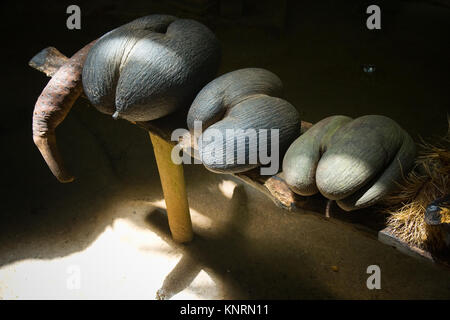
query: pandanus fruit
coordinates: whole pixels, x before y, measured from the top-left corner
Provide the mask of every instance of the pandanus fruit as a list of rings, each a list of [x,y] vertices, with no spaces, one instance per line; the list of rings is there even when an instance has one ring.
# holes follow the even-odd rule
[[[122,118],[131,121],[148,121],[162,117],[182,108],[188,108],[200,89],[215,76],[220,62],[220,46],[214,34],[205,26],[198,22],[167,15],[152,15],[140,18],[111,31],[81,50],[65,63],[53,77],[37,101],[33,116],[33,134],[34,140],[50,169],[60,182],[71,182],[73,178],[66,169],[57,148],[54,130],[65,118],[75,101],[84,89],[84,93],[92,104],[101,112],[112,115],[115,119]]]
[[[295,193],[305,196],[313,195],[319,192],[327,198],[336,201],[341,208],[347,211],[355,210],[373,205],[393,190],[412,168],[416,152],[414,141],[396,122],[389,118],[377,115],[368,115],[354,119],[344,116],[331,116],[320,121],[298,138],[288,149],[283,160],[283,176],[290,187]]]
[[[270,137],[264,142],[266,150],[271,150],[272,144],[282,153],[300,133],[300,119],[296,108],[282,98],[283,88],[281,80],[274,74],[264,69],[256,68],[246,68],[227,73],[213,80],[200,91],[192,104],[187,117],[187,125],[190,130],[194,129],[196,121],[200,121],[203,128],[202,136],[207,136],[214,130],[224,138],[205,143],[199,144],[199,152],[206,168],[216,173],[236,173],[250,170],[260,165],[259,161],[249,161],[252,156],[251,152],[258,154],[262,147],[261,135],[252,143],[248,137],[248,130],[278,130],[279,141],[273,141]],[[238,156],[241,151],[244,155],[243,161],[239,161]],[[227,134],[227,130],[232,130],[234,135]],[[198,139],[202,141],[202,137]]]

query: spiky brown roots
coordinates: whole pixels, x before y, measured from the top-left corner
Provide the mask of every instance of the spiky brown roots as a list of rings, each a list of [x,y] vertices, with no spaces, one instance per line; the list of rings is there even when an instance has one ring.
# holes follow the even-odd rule
[[[419,146],[419,153],[416,161],[416,165],[400,187],[398,192],[386,198],[384,202],[385,206],[384,212],[388,213],[387,225],[392,231],[394,235],[411,245],[434,252],[443,250],[446,246],[444,240],[445,232],[441,226],[430,226],[425,223],[424,217],[426,208],[430,202],[450,193],[450,135],[448,135],[436,143],[431,144],[423,141]]]

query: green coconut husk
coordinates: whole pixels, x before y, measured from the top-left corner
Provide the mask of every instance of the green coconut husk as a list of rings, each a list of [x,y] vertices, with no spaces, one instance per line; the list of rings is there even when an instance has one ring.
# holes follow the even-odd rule
[[[418,154],[415,167],[404,180],[399,187],[398,191],[387,197],[383,203],[383,212],[388,214],[387,225],[395,236],[409,244],[432,252],[439,252],[447,247],[444,240],[445,232],[441,226],[430,226],[426,224],[424,219],[426,208],[431,202],[450,193],[450,136],[448,133],[444,138],[440,139],[435,143],[431,143],[423,141],[418,145]]]

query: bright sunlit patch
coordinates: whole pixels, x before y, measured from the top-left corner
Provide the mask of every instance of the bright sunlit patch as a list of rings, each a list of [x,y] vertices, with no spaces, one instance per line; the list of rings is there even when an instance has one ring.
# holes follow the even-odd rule
[[[111,226],[107,227],[91,245],[82,251],[65,256],[47,260],[33,259],[22,260],[0,268],[0,298],[5,299],[153,299],[163,280],[183,255],[146,228],[142,228],[125,219],[120,218],[115,220]],[[141,249],[145,246],[151,246],[153,250]]]
[[[25,259],[0,267],[0,299],[155,299],[156,293],[164,281],[183,256],[179,249],[173,247],[152,230],[145,218],[145,214],[130,214],[130,212],[148,212],[148,210],[140,210],[136,203],[124,201],[113,205],[114,209],[119,215],[98,236],[89,246],[80,251],[63,256],[45,260],[39,258]],[[212,222],[191,208],[192,219],[196,225],[208,225]],[[214,293],[216,289],[207,276],[202,274],[195,282],[203,288],[211,287]],[[165,208],[164,200],[156,202],[160,208]],[[201,298],[198,292],[195,299]],[[190,290],[185,288],[181,293]]]
[[[199,273],[191,283],[186,289],[178,293],[171,298],[173,300],[193,300],[204,299],[205,296],[208,296],[208,299],[221,299],[220,291],[217,285],[214,280],[210,277],[208,273],[203,270],[202,269]]]
[[[166,209],[165,201],[162,199],[154,202],[132,201],[118,201],[105,208],[109,213],[113,210],[115,219],[86,247],[72,253],[50,259],[34,258],[20,260],[0,267],[0,299],[155,299],[158,291],[167,277],[177,265],[186,253],[174,246],[153,230],[147,218],[154,208]],[[221,299],[218,287],[208,274],[202,271],[195,277],[194,281],[177,293],[176,299],[202,299],[214,297]],[[209,228],[213,225],[211,219],[190,208],[193,223],[196,228]]]
[[[213,224],[213,221],[208,217],[191,208],[189,208],[192,222],[195,227],[197,227],[207,229],[211,228]],[[164,199],[158,201],[150,203],[154,206],[161,209],[166,210],[166,205]]]
[[[229,199],[231,199],[233,195],[234,190],[237,185],[234,181],[228,180],[223,180],[218,186],[219,190],[221,191],[223,195]]]
[[[136,222],[131,222],[129,219],[118,218],[114,220],[112,228],[114,235],[121,244],[127,245],[134,249],[138,248],[147,251],[153,251],[153,254],[160,255],[164,255],[173,251],[168,244],[164,244],[158,243],[157,245],[154,243],[159,242],[159,237],[150,229],[145,227],[145,224],[142,226],[137,225]]]
[[[161,199],[161,200],[153,202],[151,202],[152,205],[161,209],[167,210],[166,209],[166,204],[164,199]]]
[[[196,211],[197,210],[190,209],[191,219],[194,226],[197,227],[204,229],[208,229],[212,227],[213,223],[213,220],[206,216]]]

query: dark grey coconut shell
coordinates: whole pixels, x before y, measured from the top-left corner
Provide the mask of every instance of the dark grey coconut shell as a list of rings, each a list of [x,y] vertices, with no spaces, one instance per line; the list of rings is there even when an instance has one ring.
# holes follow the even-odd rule
[[[196,97],[188,113],[187,124],[189,129],[194,129],[194,121],[201,121],[203,126],[203,136],[207,136],[214,130],[218,130],[226,139],[217,141],[212,139],[210,143],[201,145],[199,150],[204,164],[209,170],[220,173],[233,173],[247,171],[260,165],[260,163],[249,164],[249,152],[251,148],[259,154],[260,142],[259,137],[256,144],[252,144],[249,139],[245,138],[246,129],[253,129],[258,133],[260,129],[279,129],[279,143],[270,140],[270,132],[267,136],[269,151],[272,143],[277,143],[281,158],[289,145],[300,133],[300,118],[296,108],[281,98],[283,89],[281,80],[274,74],[266,70],[257,68],[246,68],[227,73],[217,78],[204,87]],[[228,139],[225,134],[227,129],[243,130],[242,135],[238,134]],[[237,156],[239,152],[245,153],[245,163],[237,163]],[[234,152],[226,152],[226,145],[229,145],[234,142]],[[219,150],[218,154],[211,152],[211,149]]]
[[[99,111],[132,121],[146,121],[156,119],[166,115],[180,108],[187,108],[203,86],[215,77],[220,61],[220,47],[218,41],[212,32],[205,26],[193,20],[179,19],[173,16],[163,15],[151,15],[137,19],[110,32],[101,37],[89,52],[83,70],[83,83],[84,91],[89,100]]]
[[[293,191],[301,195],[311,195],[319,192],[329,199],[336,200],[339,206],[345,210],[349,211],[369,206],[374,204],[394,189],[401,180],[413,166],[416,152],[414,141],[396,122],[389,118],[377,115],[367,115],[354,120],[344,116],[334,116],[324,119],[316,124],[290,146],[283,160],[283,175]]]

